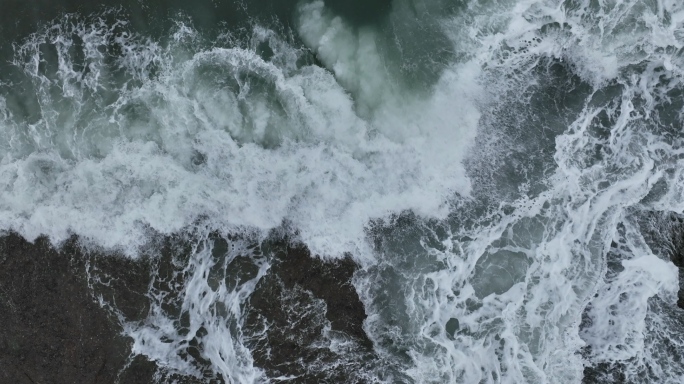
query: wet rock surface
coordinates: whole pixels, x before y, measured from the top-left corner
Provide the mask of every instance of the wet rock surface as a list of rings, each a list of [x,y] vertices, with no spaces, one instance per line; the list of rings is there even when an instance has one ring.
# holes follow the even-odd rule
[[[121,319],[136,322],[145,320],[152,304],[150,289],[158,291],[178,283],[183,269],[181,250],[162,244],[156,257],[145,257],[135,260],[109,255],[95,255],[82,251],[75,238],[56,251],[45,238],[31,244],[13,233],[0,238],[0,342],[0,383],[201,383],[222,383],[221,379],[210,371],[208,362],[202,359],[198,346],[189,345],[187,354],[205,378],[184,377],[163,370],[143,356],[131,356],[131,340],[122,335]],[[283,242],[269,252],[270,271],[260,281],[246,305],[244,327],[257,366],[265,370],[269,377],[290,377],[293,383],[336,382],[365,382],[353,372],[373,359],[372,345],[362,328],[366,314],[351,281],[357,266],[350,258],[329,262],[312,256],[305,247],[288,245]],[[253,273],[250,259],[239,257],[231,267],[249,279]]]
[[[118,377],[124,383],[151,383],[155,365],[138,361],[125,369],[129,354],[129,341],[119,334],[119,327],[115,320],[95,302],[88,288],[85,272],[86,258],[81,255],[72,244],[67,244],[62,252],[55,251],[45,239],[39,239],[32,245],[17,235],[12,234],[0,238],[0,340],[0,383],[115,383]]]
[[[276,251],[270,273],[262,279],[251,297],[246,325],[253,335],[262,335],[252,339],[251,347],[254,351],[255,365],[265,369],[269,377],[295,376],[294,382],[334,382],[357,383],[365,382],[364,378],[355,376],[362,366],[374,359],[371,342],[367,337],[362,327],[366,316],[364,308],[350,280],[358,266],[349,258],[327,262],[311,255],[305,247],[287,245]]]

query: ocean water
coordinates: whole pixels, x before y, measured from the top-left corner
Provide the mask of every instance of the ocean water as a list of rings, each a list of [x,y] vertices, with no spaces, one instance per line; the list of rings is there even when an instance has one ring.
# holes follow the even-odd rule
[[[675,0],[602,0],[146,1],[54,2],[5,0],[0,27],[0,231],[15,231],[30,240],[45,234],[57,246],[76,234],[84,247],[138,258],[164,236],[182,237],[190,253],[169,309],[167,293],[150,289],[156,301],[144,322],[120,319],[136,353],[145,355],[169,371],[203,377],[183,348],[191,340],[200,340],[199,355],[215,376],[229,383],[297,382],[297,377],[270,377],[254,363],[252,345],[260,334],[244,325],[250,295],[269,268],[268,243],[276,235],[305,244],[318,258],[335,259],[350,255],[360,266],[352,281],[368,316],[363,325],[377,358],[361,365],[345,337],[325,331],[316,344],[334,353],[357,382],[418,383],[578,383],[583,382],[680,383],[684,381],[682,310],[676,307],[679,278],[668,252],[680,231],[670,215],[684,214],[684,4]],[[243,277],[233,260],[250,256],[256,269]],[[332,366],[312,364],[310,370],[324,372]]]

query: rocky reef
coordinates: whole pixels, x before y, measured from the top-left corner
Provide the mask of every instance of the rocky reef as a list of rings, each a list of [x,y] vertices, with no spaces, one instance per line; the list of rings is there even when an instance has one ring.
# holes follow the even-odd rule
[[[204,374],[203,378],[185,377],[166,371],[145,357],[131,355],[132,340],[123,335],[121,321],[144,321],[154,298],[148,294],[152,283],[179,277],[178,246],[171,238],[161,241],[158,255],[134,260],[114,255],[104,255],[83,251],[75,237],[57,250],[43,237],[31,244],[13,232],[0,238],[0,346],[0,382],[27,383],[219,383],[224,381],[209,369],[208,362],[202,360],[196,346],[188,346],[188,355]],[[297,377],[290,382],[363,382],[353,376],[354,368],[373,360],[372,345],[361,328],[366,317],[363,305],[351,283],[357,265],[349,258],[332,262],[311,256],[305,247],[282,241],[272,246],[270,271],[261,279],[247,304],[244,328],[247,333],[253,331],[263,337],[250,339],[256,366],[262,368],[269,377]],[[319,341],[332,338],[346,341],[345,347],[338,350],[322,347]],[[237,257],[231,267],[250,275],[250,259]],[[322,369],[333,361],[342,361],[333,369]],[[258,332],[265,324],[269,324],[266,332]]]
[[[85,275],[87,259],[73,244],[68,244],[60,251],[55,250],[46,239],[39,239],[34,243],[29,243],[15,233],[0,238],[0,322],[3,326],[0,331],[0,383],[113,383],[117,381],[128,383],[150,383],[155,370],[154,365],[137,360],[129,360],[129,341],[121,335],[118,322],[95,301]],[[135,271],[130,273],[131,262],[120,258],[117,263],[122,276],[130,278],[135,290]]]

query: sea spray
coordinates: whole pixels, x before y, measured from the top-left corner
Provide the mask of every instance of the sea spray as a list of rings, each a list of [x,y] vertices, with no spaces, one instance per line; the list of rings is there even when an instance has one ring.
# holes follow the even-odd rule
[[[121,319],[138,352],[171,371],[232,382],[274,381],[255,362],[249,341],[259,340],[270,326],[246,327],[251,297],[275,260],[267,245],[277,235],[305,245],[316,258],[353,258],[360,267],[351,282],[366,308],[365,330],[375,356],[359,366],[354,350],[341,348],[345,341],[325,326],[315,345],[341,357],[335,368],[348,363],[359,379],[386,382],[576,383],[607,366],[618,374],[605,376],[630,382],[680,382],[684,369],[673,357],[681,353],[674,296],[678,278],[667,254],[643,236],[649,230],[639,219],[653,211],[682,212],[681,84],[684,10],[676,1],[479,1],[457,2],[397,0],[361,21],[322,1],[303,1],[285,12],[292,19],[270,23],[254,17],[245,28],[223,26],[210,32],[183,16],[171,16],[173,27],[160,35],[137,30],[122,11],[62,15],[15,42],[11,68],[0,84],[0,227],[33,239],[44,233],[57,245],[75,233],[86,245],[137,257],[160,236],[179,235],[185,242],[177,285],[149,290],[155,303],[143,323]],[[230,261],[248,259],[257,270],[238,284],[227,283],[225,277],[240,270]],[[333,367],[314,363],[307,374],[317,377]],[[326,305],[315,299],[307,310],[320,317]]]

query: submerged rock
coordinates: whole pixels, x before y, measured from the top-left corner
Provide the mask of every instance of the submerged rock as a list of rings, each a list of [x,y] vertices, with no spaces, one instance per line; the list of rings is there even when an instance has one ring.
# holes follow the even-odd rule
[[[144,322],[155,299],[149,293],[150,287],[182,276],[183,264],[177,263],[184,247],[168,247],[173,241],[162,241],[153,257],[144,257],[136,260],[110,255],[99,255],[83,251],[75,238],[56,251],[44,237],[31,244],[14,233],[0,238],[0,341],[0,382],[29,383],[223,383],[222,379],[201,356],[201,350],[188,350],[188,359],[203,374],[203,378],[183,377],[176,372],[168,372],[143,356],[131,356],[131,339],[123,335],[121,321]],[[269,377],[290,377],[292,382],[365,382],[354,374],[357,369],[373,359],[372,346],[362,327],[367,314],[350,280],[358,266],[349,258],[329,262],[312,256],[305,247],[279,242],[268,252],[272,267],[260,281],[246,305],[244,330],[257,367],[263,368]],[[250,258],[236,258],[235,271],[251,278]]]

